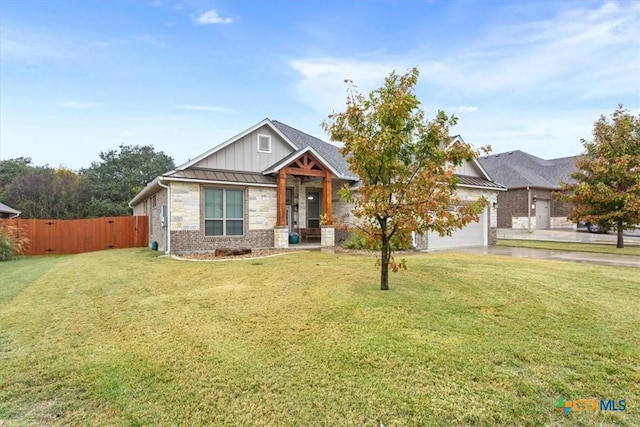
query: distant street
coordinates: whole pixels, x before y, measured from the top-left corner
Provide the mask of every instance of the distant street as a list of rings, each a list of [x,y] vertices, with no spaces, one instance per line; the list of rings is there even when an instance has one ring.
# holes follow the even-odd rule
[[[563,242],[590,243],[615,244],[617,239],[616,233],[600,234],[589,233],[585,230],[534,230],[531,234],[526,230],[504,229],[498,229],[497,234],[497,239],[511,239],[534,240],[556,241]],[[624,243],[631,245],[640,245],[640,231],[636,230],[635,232],[624,232]]]

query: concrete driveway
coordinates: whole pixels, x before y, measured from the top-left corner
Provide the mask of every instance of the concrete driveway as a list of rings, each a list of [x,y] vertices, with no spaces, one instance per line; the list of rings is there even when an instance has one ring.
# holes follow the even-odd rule
[[[505,229],[497,229],[497,239],[545,240],[550,241],[570,242],[583,243],[593,243],[616,244],[617,236],[615,233],[601,234],[590,233],[585,230],[533,230],[530,234],[527,230]],[[636,230],[635,232],[624,232],[624,243],[631,245],[640,245],[640,231]]]
[[[516,248],[497,246],[489,246],[487,247],[471,247],[451,249],[444,251],[504,256],[575,262],[590,264],[633,267],[640,268],[640,256],[605,254],[528,248]],[[617,240],[617,235],[612,233],[606,234],[594,234],[584,230],[535,230],[530,233],[526,230],[497,229],[497,239],[539,240],[580,243],[595,243],[615,245]],[[640,231],[636,230],[635,232],[625,233],[624,241],[625,245],[640,246]]]
[[[453,249],[448,251],[501,256],[506,256],[522,258],[528,258],[575,262],[590,264],[595,264],[632,267],[640,268],[640,256],[623,255],[605,254],[580,252],[525,248],[518,248],[495,246],[489,246],[487,247],[473,247]]]

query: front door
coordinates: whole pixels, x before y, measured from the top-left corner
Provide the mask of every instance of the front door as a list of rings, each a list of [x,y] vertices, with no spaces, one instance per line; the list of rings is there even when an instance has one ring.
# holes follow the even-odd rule
[[[550,215],[549,208],[550,200],[536,200],[535,206],[536,214],[536,229],[549,229],[549,221]]]
[[[321,202],[320,197],[321,191],[317,190],[307,190],[307,228],[320,228],[320,213]]]
[[[291,205],[287,205],[286,208],[286,224],[288,227],[289,232],[290,234],[293,230],[292,211],[292,207]]]

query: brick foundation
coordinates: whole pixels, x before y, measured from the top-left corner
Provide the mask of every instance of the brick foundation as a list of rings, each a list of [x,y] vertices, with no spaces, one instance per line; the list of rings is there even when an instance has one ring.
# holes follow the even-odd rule
[[[232,236],[220,237],[205,237],[201,231],[171,231],[171,252],[178,254],[188,252],[205,252],[214,251],[218,248],[249,248],[254,249],[274,247],[274,234],[273,230],[249,230],[245,236],[231,237]]]

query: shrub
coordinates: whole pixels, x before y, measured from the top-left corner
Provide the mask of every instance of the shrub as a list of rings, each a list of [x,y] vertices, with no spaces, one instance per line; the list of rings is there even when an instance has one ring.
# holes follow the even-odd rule
[[[17,255],[24,253],[29,242],[28,238],[20,227],[9,223],[0,223],[0,261],[4,261],[13,259]]]

